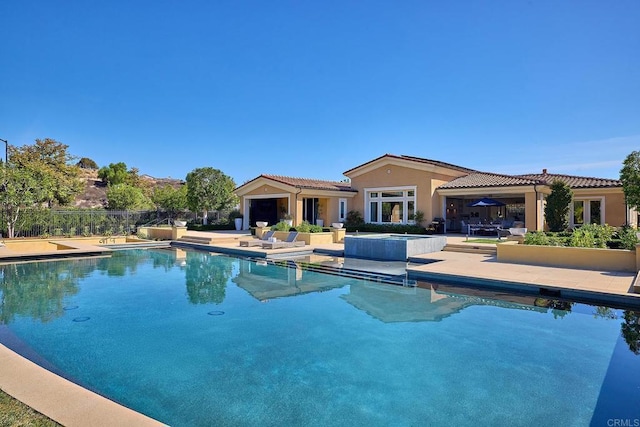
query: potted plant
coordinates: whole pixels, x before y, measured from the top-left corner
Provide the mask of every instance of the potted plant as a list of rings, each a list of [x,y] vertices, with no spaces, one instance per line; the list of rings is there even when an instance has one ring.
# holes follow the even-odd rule
[[[293,217],[291,214],[287,213],[282,216],[282,221],[287,223],[290,226],[294,225],[293,224]]]
[[[235,228],[237,230],[242,230],[243,222],[243,217],[242,213],[238,210],[237,209],[232,211],[229,214],[229,220],[234,222]]]
[[[316,226],[317,225],[323,228],[324,224],[324,221],[321,217],[323,213],[323,209],[322,204],[318,203],[317,210]]]

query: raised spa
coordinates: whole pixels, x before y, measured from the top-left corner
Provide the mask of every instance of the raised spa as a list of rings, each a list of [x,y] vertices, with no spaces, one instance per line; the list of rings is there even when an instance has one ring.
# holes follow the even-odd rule
[[[379,260],[405,261],[410,257],[422,254],[441,251],[446,244],[446,237],[442,236],[433,236],[401,234],[372,234],[374,235],[346,236],[344,240],[344,253],[345,257],[350,257]]]

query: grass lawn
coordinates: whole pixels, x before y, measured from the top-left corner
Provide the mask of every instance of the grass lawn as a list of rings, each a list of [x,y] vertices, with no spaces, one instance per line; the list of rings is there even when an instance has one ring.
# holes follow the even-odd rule
[[[55,427],[61,425],[43,415],[5,393],[4,391],[0,390],[0,426],[15,427]]]
[[[480,243],[493,244],[497,244],[505,242],[507,240],[501,240],[484,238],[479,238],[477,239],[473,239],[465,240],[464,243]]]

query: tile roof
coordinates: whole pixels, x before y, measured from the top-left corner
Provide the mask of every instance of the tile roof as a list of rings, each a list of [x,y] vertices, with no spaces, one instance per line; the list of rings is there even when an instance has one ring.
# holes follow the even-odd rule
[[[299,188],[303,188],[323,190],[340,191],[347,191],[356,192],[358,191],[352,188],[350,182],[329,181],[305,178],[300,178],[274,175],[262,174],[257,179],[261,177],[281,183]]]
[[[595,188],[618,187],[622,187],[622,183],[620,180],[603,178],[577,176],[556,174],[544,173],[540,174],[532,174],[516,175],[521,178],[539,180],[547,184],[551,184],[555,180],[562,180],[572,188]]]
[[[515,176],[481,172],[476,172],[453,180],[438,187],[440,189],[470,188],[487,187],[513,186],[517,186],[543,184],[543,182],[535,179]]]
[[[355,170],[386,157],[391,158],[405,160],[434,165],[468,173],[476,172],[475,170],[452,164],[440,161],[418,157],[405,155],[385,154],[351,169],[343,173],[346,175],[350,172]]]
[[[511,186],[534,185],[548,185],[552,184],[554,180],[561,180],[568,184],[571,188],[593,188],[622,187],[621,181],[612,179],[576,176],[544,173],[540,174],[506,175],[482,172],[476,172],[453,180],[438,187],[440,189],[471,188]]]

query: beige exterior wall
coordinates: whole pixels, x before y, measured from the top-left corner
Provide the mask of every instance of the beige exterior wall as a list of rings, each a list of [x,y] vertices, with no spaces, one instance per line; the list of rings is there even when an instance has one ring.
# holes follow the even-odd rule
[[[635,272],[638,268],[636,257],[636,251],[587,248],[560,247],[514,244],[516,242],[497,245],[497,260],[503,262],[574,268],[613,271],[626,271]]]
[[[525,194],[525,227],[529,230],[542,230],[543,212],[539,194],[537,196],[535,192],[529,192]]]
[[[602,208],[601,208],[604,213],[604,222],[612,226],[618,227],[627,223],[627,212],[623,190],[615,188],[617,189],[604,189],[599,191],[595,189],[582,190],[578,189],[574,190],[574,199],[598,200],[605,199]]]
[[[332,222],[338,222],[338,213],[339,200],[342,198],[347,199],[347,210],[352,209],[353,203],[351,200],[355,193],[335,190],[311,189],[302,189],[286,185],[279,186],[270,184],[271,181],[265,180],[259,180],[247,191],[246,187],[240,194],[240,209],[244,216],[244,229],[248,228],[248,212],[244,212],[248,207],[248,199],[273,198],[277,199],[277,214],[279,218],[285,213],[291,214],[293,218],[293,226],[298,225],[303,221],[304,203],[304,199],[311,198],[318,199],[318,219],[324,220],[324,227],[330,226]]]
[[[356,210],[365,216],[365,190],[373,188],[404,187],[416,186],[416,204],[415,209],[425,213],[425,222],[430,221],[435,217],[441,216],[441,198],[435,191],[437,186],[456,178],[451,176],[391,164],[383,165],[376,169],[352,178],[351,182],[352,188],[358,190],[358,194],[351,200],[348,210]],[[365,222],[369,222],[367,217]]]

